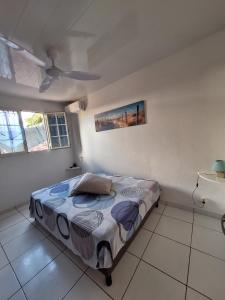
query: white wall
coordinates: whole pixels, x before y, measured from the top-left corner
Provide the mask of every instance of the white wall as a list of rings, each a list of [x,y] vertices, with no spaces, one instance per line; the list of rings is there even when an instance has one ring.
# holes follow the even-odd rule
[[[66,172],[66,168],[72,164],[74,157],[72,148],[68,148],[66,149],[52,150],[33,153],[16,154],[12,156],[5,156],[0,157],[0,211],[7,209],[29,200],[31,192],[40,188],[57,182],[66,178],[66,177],[71,175]],[[64,111],[64,105],[58,103],[34,100],[11,97],[0,94],[0,109],[9,109],[35,111],[39,112]],[[72,139],[72,145],[74,144]]]
[[[192,206],[191,193],[195,186],[197,170],[210,170],[212,163],[214,159],[225,159],[225,31],[209,37],[176,54],[138,71],[124,78],[89,96],[88,108],[86,112],[81,113],[79,118],[83,151],[82,155],[86,169],[114,173],[152,178],[158,180],[163,189],[163,199],[185,205]],[[147,124],[146,125],[95,133],[94,114],[101,112],[142,99],[146,101]],[[210,184],[200,181],[200,194],[209,198],[206,205],[205,210],[221,214],[225,212],[225,186]]]

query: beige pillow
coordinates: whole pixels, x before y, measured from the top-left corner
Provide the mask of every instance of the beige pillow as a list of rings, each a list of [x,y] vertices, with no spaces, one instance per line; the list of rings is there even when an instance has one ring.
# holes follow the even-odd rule
[[[90,173],[85,173],[87,174],[84,174],[79,182],[75,184],[70,194],[70,196],[73,196],[84,193],[99,194],[110,194],[111,190],[112,182],[112,180],[104,177],[98,176],[94,174]]]

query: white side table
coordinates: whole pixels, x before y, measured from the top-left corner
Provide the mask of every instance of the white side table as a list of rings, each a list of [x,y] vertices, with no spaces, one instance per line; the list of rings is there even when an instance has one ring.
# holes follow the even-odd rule
[[[223,178],[217,177],[216,173],[215,173],[208,171],[199,171],[198,174],[199,177],[207,181],[215,183],[225,184],[225,178]]]
[[[66,168],[66,171],[71,173],[72,174],[79,175],[83,172],[82,171],[81,167],[77,166],[78,167]]]
[[[207,172],[201,171],[203,172],[198,172],[198,176],[204,180],[214,183],[221,184],[225,184],[225,178],[223,178],[217,177],[216,173],[209,172],[205,171]],[[225,236],[225,214],[224,214],[221,219],[221,224],[222,230]]]

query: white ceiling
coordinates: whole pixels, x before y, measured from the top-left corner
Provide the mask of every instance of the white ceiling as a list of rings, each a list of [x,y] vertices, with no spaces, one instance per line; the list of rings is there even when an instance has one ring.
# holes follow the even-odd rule
[[[121,78],[136,70],[161,58],[169,55],[206,36],[224,28],[225,24],[225,0],[219,0],[79,0],[0,0],[0,32],[15,40],[31,50],[42,59],[47,60],[45,49],[50,46],[58,47],[60,54],[55,64],[66,70],[80,70],[98,73],[102,76],[101,80],[87,83],[68,79],[58,80],[45,94],[39,94],[36,86],[32,87],[0,78],[0,92],[35,98],[61,101],[70,100],[101,88],[108,84]],[[28,74],[27,67],[18,74],[23,74],[25,78],[33,77]],[[38,68],[33,68],[31,72],[40,72]],[[40,81],[42,75],[38,74]]]

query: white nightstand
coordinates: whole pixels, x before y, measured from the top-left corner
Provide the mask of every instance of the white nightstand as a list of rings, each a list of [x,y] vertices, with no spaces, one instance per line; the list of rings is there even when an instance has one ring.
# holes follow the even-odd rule
[[[199,171],[198,174],[199,177],[207,181],[215,183],[225,184],[225,178],[223,178],[217,177],[216,173],[215,173],[208,171]]]
[[[78,167],[66,168],[66,171],[71,173],[72,174],[79,175],[83,172],[82,171],[81,167],[77,166]]]

